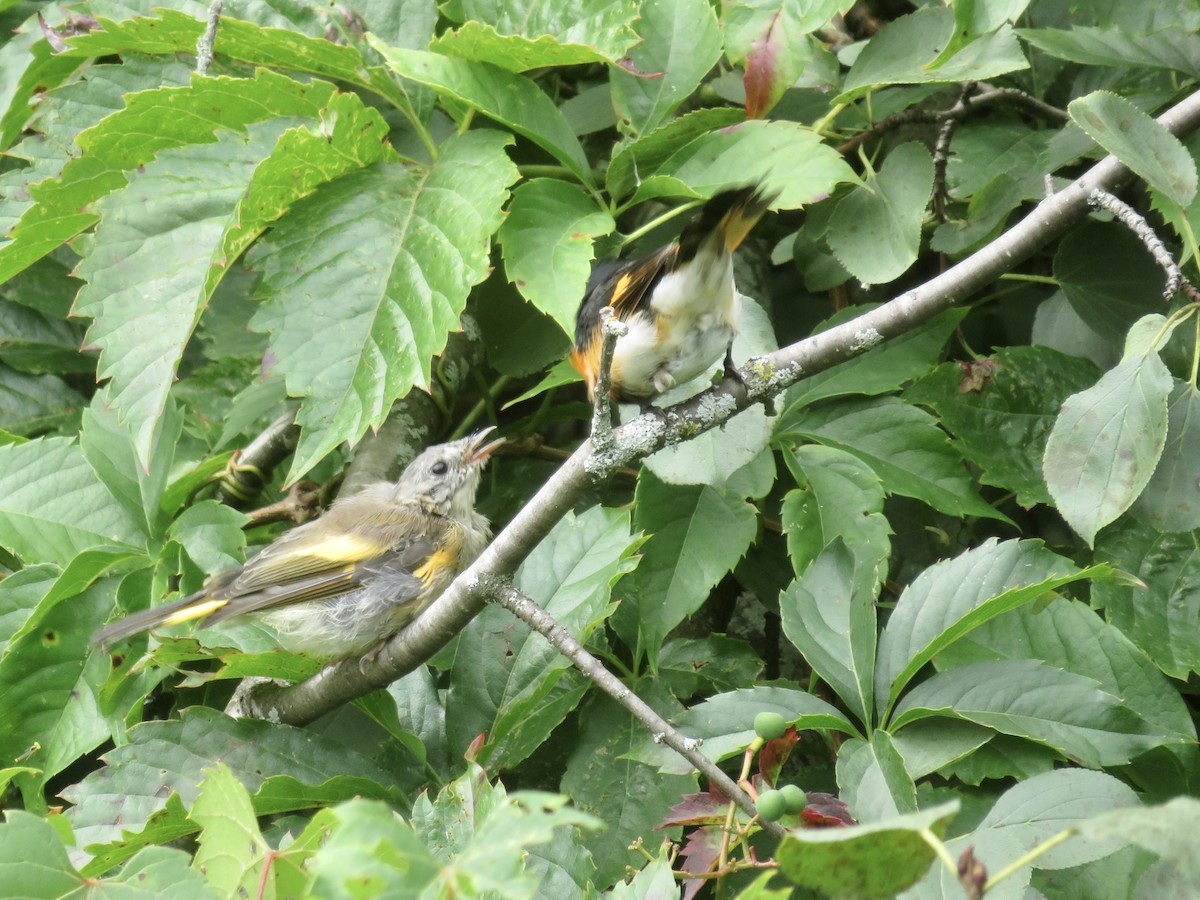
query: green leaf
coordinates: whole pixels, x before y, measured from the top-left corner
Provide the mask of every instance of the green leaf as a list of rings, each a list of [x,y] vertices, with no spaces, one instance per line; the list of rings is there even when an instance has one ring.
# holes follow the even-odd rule
[[[918,880],[936,858],[934,850],[922,835],[927,830],[941,838],[959,809],[959,801],[953,802],[875,823],[838,828],[793,830],[784,837],[775,853],[781,871],[793,883],[839,897],[858,897],[867,900],[892,898]]]
[[[210,900],[218,896],[206,883],[204,874],[190,865],[191,859],[187,853],[181,850],[157,846],[144,848],[115,874],[104,879],[104,890],[110,896],[120,896],[119,887],[126,887],[132,896],[146,895],[169,896],[178,900]]]
[[[1026,509],[1051,500],[1042,475],[1042,460],[1047,437],[1066,397],[1095,383],[1098,373],[1090,361],[1038,345],[999,348],[991,358],[971,366],[953,362],[943,364],[913,384],[904,394],[905,401],[933,409],[967,459],[981,468],[980,482],[1015,491],[1018,503]]]
[[[1099,530],[1119,517],[1135,502],[1153,473],[1166,441],[1168,395],[1172,388],[1172,377],[1156,352],[1125,359],[1102,377],[1093,387],[1067,398],[1047,441],[1043,464],[1045,482],[1062,516],[1092,546]]]
[[[539,880],[535,896],[548,899],[563,897],[586,896],[596,878],[596,867],[589,848],[583,844],[578,833],[566,828],[558,828],[551,841],[528,848],[525,857],[526,870],[538,876]]]
[[[678,150],[700,136],[744,121],[744,113],[728,106],[688,111],[636,140],[625,142],[615,148],[605,176],[605,188],[614,199],[621,199],[635,190],[643,178],[649,177]]]
[[[1105,608],[1109,620],[1144,651],[1164,673],[1185,680],[1192,671],[1200,672],[1200,631],[1193,626],[1200,614],[1200,554],[1192,534],[1160,534],[1136,523],[1126,523],[1110,529],[1097,544],[1097,556],[1134,575],[1144,586],[1120,582],[1099,582],[1093,586],[1094,603]]]
[[[875,395],[897,391],[905,384],[925,374],[941,357],[947,341],[966,316],[968,309],[954,308],[943,312],[921,325],[894,337],[863,353],[803,379],[787,393],[788,406],[785,418],[792,410],[810,405],[821,399],[850,395]],[[872,305],[856,305],[845,309],[820,324],[814,334],[858,316],[876,307]]]
[[[501,209],[517,172],[503,151],[511,138],[497,131],[477,131],[444,143],[438,161],[431,167],[382,163],[340,178],[293,208],[254,249],[252,259],[265,272],[260,291],[266,302],[251,322],[254,329],[271,333],[271,345],[291,395],[305,398],[296,420],[303,429],[288,479],[298,478],[344,440],[355,441],[370,427],[379,427],[396,398],[429,381],[432,358],[444,348],[449,331],[457,329],[470,287],[487,276],[489,239],[502,219]],[[330,296],[338,297],[337,329],[328,326]]]
[[[1162,742],[1159,738],[1146,735],[1145,723],[1115,696],[1103,690],[1095,681],[1048,665],[1035,659],[975,663],[933,676],[909,692],[896,709],[890,728],[897,731],[910,722],[934,716],[962,719],[1049,746],[1082,765],[1095,768],[1120,765]]]
[[[258,894],[267,883],[267,853],[270,849],[263,839],[248,792],[225,764],[218,762],[216,766],[205,770],[205,777],[199,784],[197,796],[189,815],[199,827],[198,847],[193,864],[204,873],[206,882],[223,896]]]
[[[86,400],[57,375],[27,375],[0,364],[0,426],[15,434],[28,435],[44,433],[78,421],[78,410],[86,405]]]
[[[236,567],[246,560],[246,536],[243,529],[249,520],[246,515],[214,500],[205,500],[187,507],[170,526],[168,536],[182,545],[190,558],[204,572],[214,574]]]
[[[758,120],[731,126],[699,136],[671,155],[654,173],[656,181],[664,177],[673,179],[703,196],[709,196],[730,185],[763,182],[769,189],[781,191],[772,207],[779,209],[795,209],[828,194],[838,182],[856,182],[853,172],[834,149],[822,143],[813,132],[793,122]],[[644,183],[635,196],[635,201],[648,192]]]
[[[644,460],[645,466],[659,478],[670,484],[701,484],[736,491],[736,486],[726,484],[734,475],[762,455],[769,446],[774,418],[759,404],[739,413],[719,428],[709,430],[686,441],[653,453]],[[735,364],[779,349],[768,313],[756,302],[742,295],[733,350]],[[723,364],[715,361],[709,372],[662,395],[658,403],[664,406],[693,395],[711,382],[714,374],[722,370]]]
[[[818,445],[805,445],[792,449],[785,458],[802,488],[788,492],[783,501],[781,519],[794,572],[799,578],[828,545],[840,538],[862,561],[873,560],[876,577],[882,579],[887,572],[883,563],[889,555],[891,527],[883,514],[884,492],[880,479],[865,463],[846,451]]]
[[[147,62],[100,67],[90,69],[85,80],[59,88],[50,94],[47,106],[55,112],[46,128],[53,148],[61,145],[61,158],[45,160],[46,149],[39,144],[29,173],[35,183],[29,184],[27,193],[33,202],[6,209],[6,214],[21,216],[0,250],[0,282],[4,282],[96,222],[97,217],[88,205],[105,194],[126,184],[121,171],[148,161],[163,146],[176,146],[180,141],[172,139],[178,129],[195,130],[195,124],[187,115],[144,132],[110,159],[91,143],[90,126],[97,126],[102,135],[115,120],[119,131],[127,121],[121,112],[128,99],[150,87],[184,83],[190,74],[183,66]],[[16,154],[26,147],[25,142],[12,153]]]
[[[566,119],[548,96],[528,78],[484,62],[473,62],[426,52],[392,48],[372,39],[368,39],[394,71],[479,111],[532,141],[557,158],[587,185],[593,185],[591,168],[579,142]]]
[[[1132,509],[1137,516],[1162,531],[1182,532],[1200,528],[1200,460],[1193,451],[1200,440],[1200,394],[1191,383],[1176,382],[1168,398],[1168,417],[1166,441],[1158,464]]]
[[[1163,310],[1162,287],[1164,276],[1136,236],[1122,226],[1088,222],[1070,232],[1061,242],[1054,258],[1053,274],[1071,305],[1088,327],[1113,340],[1123,340],[1128,329],[1145,314]]]
[[[855,738],[845,742],[839,749],[837,759],[837,777],[839,788],[839,798],[846,802],[857,821],[866,823],[886,821],[897,816],[917,812],[917,797],[915,784],[905,768],[904,761],[887,731],[877,730],[872,733],[870,742]]]
[[[119,422],[117,412],[108,405],[110,393],[107,389],[96,393],[91,406],[84,411],[79,441],[80,450],[96,474],[119,502],[125,506],[132,516],[139,518],[147,536],[153,540],[162,537],[163,525],[160,507],[182,427],[182,418],[174,403],[168,399],[157,427],[145,466],[140,462],[131,431]]]
[[[250,180],[255,166],[270,152],[286,122],[279,120],[249,127],[246,135],[224,132],[218,142],[164,150],[131,179],[129,186],[102,199],[97,207],[102,217],[89,252],[76,270],[88,283],[79,291],[74,312],[94,318],[87,339],[101,348],[98,377],[114,379],[108,398],[132,434],[138,459],[145,468],[159,436],[160,421],[181,356],[208,296],[203,286],[228,221]],[[154,304],[145,303],[147,295],[157,298]]]
[[[1140,35],[1122,28],[1097,28],[1074,24],[1070,29],[1041,28],[1016,30],[1021,39],[1052,56],[1090,66],[1129,67],[1178,70],[1193,78],[1200,77],[1200,39],[1192,28],[1171,27]]]
[[[859,55],[847,76],[837,103],[851,102],[879,86],[898,84],[950,83],[974,79],[989,79],[1011,72],[1029,67],[1011,27],[1006,25],[968,44],[949,59],[940,60],[941,52],[951,39],[954,31],[954,12],[950,9],[938,6],[928,6],[890,22],[875,35]]]
[[[443,895],[456,892],[465,872],[481,894],[515,899],[527,897],[534,880],[526,865],[526,849],[550,841],[560,826],[575,826],[594,829],[600,824],[592,816],[569,807],[565,796],[529,791],[506,796],[502,784],[489,785],[482,769],[472,764],[466,773],[442,790],[432,805],[426,793],[414,805],[412,825],[420,837],[435,848],[443,859],[449,858],[454,864],[440,871]]]
[[[623,130],[634,135],[643,135],[655,129],[698,88],[701,82],[721,57],[722,44],[715,13],[707,0],[672,0],[642,4],[635,28],[640,41],[628,52],[632,71],[616,68],[611,71],[612,101]]]
[[[19,633],[43,597],[60,575],[60,571],[56,566],[45,564],[28,566],[10,574],[0,581],[0,659],[13,636]]]
[[[463,24],[435,39],[430,48],[439,52],[491,63],[516,72],[550,66],[573,65],[597,62],[616,63],[638,39],[631,25],[638,13],[632,0],[576,0],[570,3],[545,4],[522,0],[463,0],[457,3],[446,4],[447,14]]]
[[[951,560],[942,561],[922,572],[903,592],[880,637],[876,678],[876,698],[881,708],[890,709],[914,675],[945,648],[994,617],[1039,598],[1058,588],[1102,571],[1099,567],[1079,570],[1070,561],[1046,549],[1040,541],[998,541],[993,538]]]
[[[984,659],[1016,659],[1033,658],[1092,679],[1152,725],[1165,740],[1195,741],[1195,728],[1182,699],[1153,664],[1117,627],[1109,624],[1084,603],[1058,598],[1043,607],[1026,606],[993,620],[937,655],[935,663],[941,671]]]
[[[1097,91],[1071,102],[1068,108],[1072,120],[1105,149],[1151,185],[1182,206],[1187,206],[1196,197],[1197,185],[1196,164],[1181,142],[1162,125],[1125,99],[1107,91]]]
[[[830,220],[826,241],[839,262],[856,277],[869,284],[889,283],[905,272],[917,257],[921,242],[921,224],[933,185],[934,170],[932,157],[921,143],[911,142],[900,145],[887,156],[882,169],[873,178],[869,175],[865,185],[856,188],[839,203]]]
[[[168,797],[175,794],[189,807],[196,799],[202,774],[197,761],[222,760],[248,789],[256,792],[270,776],[291,775],[303,785],[318,785],[336,777],[350,778],[350,793],[390,798],[388,775],[384,770],[335,739],[320,736],[309,730],[246,719],[234,720],[214,710],[197,706],[184,711],[181,719],[143,723],[129,731],[129,742],[105,754],[106,766],[63,791],[73,805],[67,814],[82,845],[120,841],[128,837],[127,831],[142,829],[154,813],[166,808]],[[114,793],[123,799],[116,808],[109,802]],[[104,847],[92,847],[89,852],[99,856]],[[310,800],[301,800],[299,809],[312,805]],[[108,856],[107,867],[120,860]]]
[[[228,268],[268,225],[284,214],[294,203],[311,194],[322,185],[381,160],[395,160],[396,154],[387,142],[388,124],[376,109],[365,107],[361,98],[351,93],[337,93],[319,110],[317,127],[299,126],[283,132],[267,157],[256,166],[252,178],[223,234],[205,282],[206,296],[211,297]]]
[[[194,77],[188,87],[162,87],[117,95],[113,101],[126,105],[76,136],[82,154],[65,165],[60,179],[46,181],[30,189],[37,204],[23,216],[9,243],[0,249],[0,282],[98,221],[90,205],[127,184],[126,173],[151,161],[163,150],[199,143],[210,144],[221,129],[241,130],[253,122],[289,115],[315,115],[333,94],[333,86],[323,81],[305,85],[281,75],[260,69],[254,79]],[[116,84],[125,91],[137,90],[126,85]],[[179,13],[163,12],[170,17],[178,17]],[[201,23],[185,19],[200,28]]]
[[[638,866],[645,859],[628,847],[637,836],[651,843],[668,809],[685,795],[697,790],[697,778],[686,764],[675,771],[679,774],[664,774],[633,757],[646,738],[645,728],[623,707],[606,697],[594,695],[580,717],[578,738],[572,743],[559,789],[573,798],[580,808],[600,818],[608,826],[601,832],[588,836],[587,845],[596,863],[596,885],[606,885],[624,878],[627,866]],[[646,678],[629,686],[659,713],[666,716],[679,706],[660,683]],[[665,834],[677,834],[677,830],[669,829]]]
[[[17,554],[27,563],[54,562],[62,566],[80,552],[99,545],[133,549],[144,547],[145,537],[139,524],[98,479],[77,445],[63,438],[44,438],[23,443],[0,446],[0,545]]]
[[[20,303],[0,301],[0,361],[18,371],[36,375],[48,372],[63,374],[95,372],[95,359],[92,355],[80,352],[80,332],[71,324]],[[24,299],[36,303],[42,299],[26,295]]]
[[[480,732],[487,732],[488,741],[478,757],[492,769],[514,766],[533,752],[579,702],[589,685],[570,665],[569,661],[503,609],[493,606],[474,619],[457,640],[446,705],[446,729],[452,754],[458,756]],[[594,507],[579,517],[568,514],[534,550],[518,570],[515,586],[540,604],[581,643],[607,615],[612,583],[632,566],[631,556],[640,542],[630,536],[628,512]]]
[[[515,190],[508,211],[498,235],[504,254],[506,276],[528,301],[555,320],[569,337],[574,337],[576,313],[590,274],[594,239],[613,232],[616,224],[611,215],[581,190],[563,181],[542,178],[528,181]]]
[[[756,735],[753,722],[758,713],[766,711],[777,713],[800,731],[808,729],[830,729],[851,735],[857,734],[854,726],[838,710],[809,693],[786,687],[762,685],[716,695],[672,718],[671,723],[688,738],[698,738],[703,742],[698,749],[707,758],[717,761],[743,751]],[[655,766],[662,772],[671,773],[691,772],[690,764],[676,753],[648,735],[644,735],[630,757]]]
[[[1101,814],[1079,826],[1080,835],[1084,840],[1101,842],[1124,841],[1148,850],[1170,865],[1177,876],[1173,883],[1177,888],[1194,891],[1200,890],[1200,866],[1191,850],[1196,822],[1200,820],[1200,802],[1191,797],[1178,797],[1163,805],[1134,809],[1114,810]]]
[[[730,492],[707,486],[670,486],[646,469],[639,476],[635,504],[635,528],[651,536],[642,549],[642,561],[630,581],[638,599],[635,607],[627,603],[620,612],[636,618],[638,643],[647,654],[655,657],[668,632],[701,606],[713,586],[738,563],[757,534],[757,513],[754,507]]]
[[[65,81],[79,66],[77,61],[63,58],[45,40],[36,22],[27,20],[9,36],[0,51],[0,68],[5,76],[0,105],[3,114],[0,118],[0,149],[8,150],[19,136],[34,112],[33,99]],[[0,8],[7,8],[17,4],[6,1]]]
[[[881,397],[868,400],[851,399],[832,402],[804,413],[803,418],[783,417],[777,429],[777,437],[782,435],[802,437],[855,455],[874,470],[888,492],[918,499],[951,516],[971,515],[1004,520],[1004,516],[982,500],[975,491],[957,453],[950,445],[948,439],[928,414],[893,397]]]
[[[903,758],[905,769],[914,780],[951,765],[965,758],[971,759],[990,742],[1000,738],[990,729],[970,722],[947,719],[931,719],[911,723],[901,731],[891,736],[893,745]],[[1034,746],[1022,742],[1026,746]]]
[[[706,685],[718,691],[728,691],[755,681],[763,668],[763,661],[747,642],[717,634],[712,634],[700,639],[676,638],[665,643],[658,657],[657,672],[676,697],[689,697],[701,692]]]
[[[367,66],[360,51],[354,47],[291,30],[267,27],[229,17],[222,17],[218,53],[222,57],[264,68],[298,71],[339,80],[375,93],[401,109],[412,110],[410,98],[383,67]],[[155,10],[157,17],[131,18],[117,22],[99,16],[100,28],[68,39],[70,47],[65,53],[77,56],[97,56],[122,55],[131,50],[147,54],[194,54],[196,44],[205,29],[204,16],[197,18],[175,10],[163,8]]]
[[[784,633],[816,674],[826,682],[867,728],[873,723],[873,690],[877,624],[874,605],[878,585],[882,576],[873,560],[861,560],[839,538],[835,538],[817,557],[798,580],[781,595],[779,602]]]
[[[1137,815],[1138,798],[1128,787],[1109,775],[1072,768],[1043,773],[1008,788],[974,830],[946,842],[951,857],[956,858],[970,847],[978,860],[1012,861],[1026,848],[1036,847],[1067,829],[1073,829],[1112,809]],[[1120,839],[1088,840],[1077,834],[1032,861],[1038,869],[1055,870],[1070,868],[1100,859],[1120,849],[1124,842]],[[931,870],[913,890],[921,896],[955,897],[963,892],[958,879],[941,866]],[[1015,889],[1028,882],[1032,873],[1028,865],[1011,874]],[[1128,889],[1128,885],[1121,885],[1122,894]]]
[[[23,810],[10,808],[5,812],[6,821],[0,827],[0,883],[4,884],[7,896],[32,898],[65,896],[79,889],[80,879],[69,859],[66,847],[53,826],[36,816]]]
[[[1051,748],[1012,736],[984,731],[991,735],[991,740],[968,755],[952,760],[937,771],[939,776],[960,781],[965,784],[978,787],[990,780],[1027,779],[1053,770],[1062,763],[1062,755]],[[948,724],[973,725],[964,721],[926,719],[921,723],[912,723],[903,730],[906,734],[914,725],[935,723],[938,729]]]
[[[1108,774],[1077,769],[1062,769],[1037,776],[1009,788],[1000,798],[970,836],[958,839],[964,844],[984,841],[986,831],[1007,831],[1024,845],[1033,846],[1052,837],[1074,820],[1085,819],[1115,809],[1137,812],[1126,808],[1138,806],[1138,797],[1127,785]],[[1069,868],[1102,858],[1120,848],[1120,840],[1083,840],[1073,839],[1038,857],[1036,866],[1043,869]]]
[[[410,826],[385,804],[367,800],[353,800],[330,811],[329,836],[312,859],[313,891],[316,896],[342,897],[347,896],[380,896],[389,891],[416,897],[425,887],[436,883],[442,863],[418,838]]]
[[[103,623],[112,606],[116,580],[108,579],[86,589],[65,592],[67,597],[53,597],[53,586],[32,615],[13,638],[0,661],[0,704],[9,713],[0,719],[0,760],[18,760],[42,770],[41,784],[102,743],[109,735],[108,726],[100,712],[97,688],[108,674],[109,662],[104,654],[90,653],[90,634]],[[70,571],[59,579],[63,582],[74,581]]]

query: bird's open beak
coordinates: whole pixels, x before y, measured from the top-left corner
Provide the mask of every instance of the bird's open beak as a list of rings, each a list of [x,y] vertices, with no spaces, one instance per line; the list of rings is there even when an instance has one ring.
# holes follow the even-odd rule
[[[466,457],[472,465],[482,465],[492,453],[505,442],[505,438],[499,438],[485,444],[484,442],[488,435],[495,430],[495,426],[489,426],[472,435],[466,449]]]

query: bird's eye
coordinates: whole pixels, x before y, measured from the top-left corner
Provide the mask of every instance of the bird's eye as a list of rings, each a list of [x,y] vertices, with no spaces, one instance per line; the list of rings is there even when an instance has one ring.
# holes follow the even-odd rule
[[[432,466],[431,470],[432,474],[439,476],[446,474],[448,467],[445,462],[439,461]]]

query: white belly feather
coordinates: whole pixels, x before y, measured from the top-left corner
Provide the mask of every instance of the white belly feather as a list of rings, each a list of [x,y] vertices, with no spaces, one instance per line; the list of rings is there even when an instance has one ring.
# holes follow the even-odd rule
[[[703,255],[663,277],[655,287],[649,303],[655,317],[639,312],[627,320],[628,334],[619,339],[615,348],[613,363],[614,376],[629,394],[649,397],[697,377],[722,358],[735,333],[739,302],[734,287],[731,254],[722,253],[707,259],[708,265],[702,265]]]

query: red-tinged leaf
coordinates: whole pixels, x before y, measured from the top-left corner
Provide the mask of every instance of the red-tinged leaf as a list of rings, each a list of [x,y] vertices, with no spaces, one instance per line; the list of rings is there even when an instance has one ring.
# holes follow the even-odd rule
[[[776,786],[779,774],[785,762],[798,742],[798,732],[794,725],[790,725],[782,737],[766,742],[760,751],[758,763],[760,776],[771,786]]]
[[[841,827],[857,824],[845,803],[831,793],[815,792],[807,792],[807,805],[801,814],[805,827]]]
[[[666,816],[655,828],[662,829],[675,826],[709,824],[722,821],[727,814],[729,801],[724,795],[714,788],[707,792],[686,794],[680,802],[671,807]]]
[[[486,743],[487,736],[487,732],[481,732],[470,742],[463,758],[469,762],[474,762],[478,757],[483,748]]]
[[[785,42],[780,23],[780,12],[776,12],[764,34],[752,44],[750,51],[746,58],[744,80],[746,98],[745,103],[747,119],[761,118],[776,104],[791,83],[784,60]]]
[[[707,826],[690,832],[682,847],[679,856],[682,861],[680,871],[684,873],[703,874],[711,871],[720,854],[722,827]],[[707,879],[693,878],[684,880],[682,896],[683,900],[691,900],[705,883]]]

